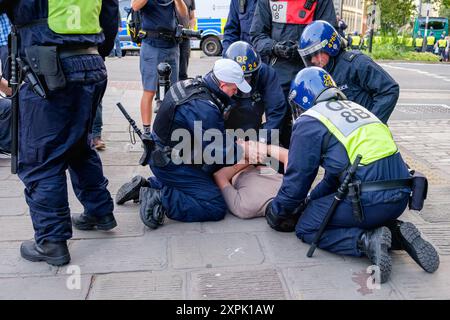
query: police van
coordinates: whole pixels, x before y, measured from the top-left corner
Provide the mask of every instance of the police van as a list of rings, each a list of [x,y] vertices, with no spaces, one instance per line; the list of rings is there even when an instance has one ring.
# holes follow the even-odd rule
[[[191,40],[191,49],[201,49],[207,56],[219,56],[222,52],[222,45],[224,29],[227,19],[231,0],[197,0],[195,13],[196,17],[196,23],[194,30],[202,30],[202,40]],[[128,10],[131,6],[131,0],[120,0],[119,3],[122,29],[119,34],[121,44],[122,54],[124,57],[127,53],[132,54],[138,54],[140,48],[137,44],[132,42],[127,25]]]
[[[121,20],[121,30],[119,33],[120,43],[122,52],[122,56],[124,56],[128,53],[129,54],[139,54],[140,47],[136,43],[132,42],[129,31],[127,25],[127,20],[129,8],[131,8],[131,0],[119,0],[119,5]]]
[[[191,40],[191,49],[201,49],[207,56],[219,56],[222,52],[222,44],[224,29],[228,16],[231,0],[197,0],[195,4],[196,8],[195,14],[196,16],[196,23],[195,30],[202,30],[202,40]]]

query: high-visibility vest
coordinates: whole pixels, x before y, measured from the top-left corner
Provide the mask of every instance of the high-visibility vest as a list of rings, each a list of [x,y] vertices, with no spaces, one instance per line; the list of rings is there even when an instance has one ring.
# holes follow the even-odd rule
[[[415,47],[422,47],[423,45],[423,43],[424,39],[422,38],[416,38],[415,43]]]
[[[345,147],[350,162],[353,163],[359,153],[363,156],[360,164],[367,165],[379,160],[391,156],[399,151],[394,141],[391,133],[388,127],[384,124],[373,114],[362,106],[350,101],[325,101],[316,105],[304,112],[301,116],[310,116],[320,121],[336,138]]]
[[[56,0],[48,0],[48,27],[54,32],[60,34],[97,34],[101,32],[100,19],[100,15],[102,4],[102,0],[68,0],[64,1]]]
[[[437,39],[433,36],[428,36],[427,39],[427,45],[429,46],[433,46],[435,44],[436,40]]]
[[[352,47],[359,47],[361,43],[361,37],[359,36],[352,36]]]
[[[447,40],[443,39],[440,39],[438,42],[439,49],[440,48],[445,48],[447,45]]]

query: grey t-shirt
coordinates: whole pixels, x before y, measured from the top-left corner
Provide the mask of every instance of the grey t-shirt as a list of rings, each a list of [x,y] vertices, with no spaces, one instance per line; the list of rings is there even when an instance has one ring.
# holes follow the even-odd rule
[[[185,3],[187,7],[188,11],[188,15],[187,19],[183,19],[179,17],[178,13],[177,11],[177,16],[178,22],[184,26],[184,27],[188,27],[189,26],[190,16],[191,11],[194,11],[195,9],[195,0],[183,0]]]
[[[272,169],[264,167],[259,167],[249,166],[233,178],[231,186],[225,187],[222,191],[223,196],[230,212],[239,217],[244,219],[264,216],[266,208],[269,202],[277,195],[278,191],[282,184],[283,176]]]

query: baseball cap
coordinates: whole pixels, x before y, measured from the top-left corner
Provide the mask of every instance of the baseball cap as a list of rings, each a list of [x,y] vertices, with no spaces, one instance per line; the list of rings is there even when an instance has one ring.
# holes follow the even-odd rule
[[[220,59],[215,62],[213,69],[213,72],[217,79],[224,82],[228,83],[232,83],[237,85],[238,89],[244,93],[249,93],[252,89],[250,85],[247,82],[244,77],[244,73],[242,69],[238,63],[233,60],[229,59]]]

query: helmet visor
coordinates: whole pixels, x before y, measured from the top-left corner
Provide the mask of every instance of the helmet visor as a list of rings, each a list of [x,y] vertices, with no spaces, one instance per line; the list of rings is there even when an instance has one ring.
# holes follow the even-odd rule
[[[288,99],[289,103],[292,113],[292,117],[293,123],[303,112],[304,114],[304,109],[299,105],[292,99]]]
[[[320,42],[303,49],[298,49],[299,54],[302,59],[304,64],[306,67],[313,66],[318,66],[318,64],[316,60],[320,57],[319,53],[321,53],[323,49],[323,43]],[[314,59],[314,64],[313,62]]]

